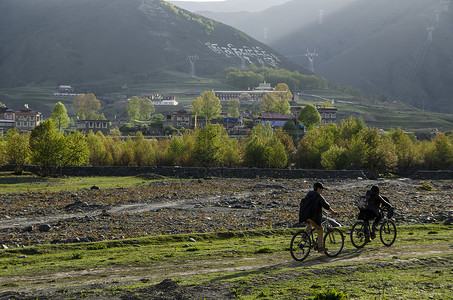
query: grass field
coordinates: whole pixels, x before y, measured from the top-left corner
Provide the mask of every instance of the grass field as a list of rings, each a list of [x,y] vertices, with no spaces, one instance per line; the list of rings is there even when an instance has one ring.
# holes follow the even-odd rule
[[[346,247],[338,257],[331,258],[315,253],[302,262],[294,262],[289,255],[288,246],[293,229],[272,230],[268,229],[243,232],[221,232],[217,233],[146,237],[129,240],[63,245],[43,245],[18,249],[0,250],[0,291],[17,290],[49,289],[56,286],[66,296],[76,296],[82,293],[88,297],[96,295],[111,296],[131,292],[140,295],[140,289],[156,284],[165,279],[175,280],[180,286],[218,286],[219,292],[230,294],[231,298],[246,299],[306,299],[317,291],[329,291],[333,289],[349,294],[350,299],[449,299],[453,285],[451,226],[433,225],[399,226],[397,242],[391,247],[385,247],[376,240],[359,251],[352,247],[347,236]],[[108,286],[88,287],[85,283],[115,281]],[[343,228],[345,235],[349,228]]]
[[[26,174],[17,176],[10,173],[12,172],[0,172],[0,194],[7,193],[41,192],[75,191],[82,189],[89,189],[94,185],[102,189],[138,187],[149,184],[148,180],[135,176],[117,178],[107,177],[96,177],[95,179],[88,177],[75,177],[53,178],[45,178],[32,174]]]

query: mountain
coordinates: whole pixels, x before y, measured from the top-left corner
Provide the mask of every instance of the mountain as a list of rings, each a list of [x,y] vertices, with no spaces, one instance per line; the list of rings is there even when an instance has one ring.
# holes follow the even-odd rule
[[[453,43],[451,31],[453,27],[453,7],[449,6],[449,1],[429,0],[383,0],[379,1],[357,1],[325,19],[323,23],[314,22],[309,26],[305,26],[269,44],[272,47],[301,64],[307,66],[308,61],[303,52],[316,51],[314,62],[315,72],[327,79],[330,83],[358,88],[369,94],[378,96],[382,94],[389,96],[391,100],[399,100],[422,109],[453,113]]]
[[[170,0],[168,1],[180,7],[188,10],[194,12],[202,11],[221,12],[227,12],[246,11],[251,12],[260,11],[270,7],[282,4],[290,0],[229,0],[209,2],[197,1],[186,1]]]
[[[152,76],[164,70],[176,71],[195,74],[201,76],[219,75],[227,66],[239,67],[243,64],[253,63],[257,65],[276,66],[306,73],[310,72],[287,59],[272,49],[247,35],[233,28],[179,8],[167,2],[159,0],[1,0],[0,4],[0,88],[45,84],[69,84],[79,86],[121,85],[146,81]]]
[[[210,5],[187,8],[193,12],[195,7],[199,9],[195,11],[204,16],[234,27],[250,35],[256,39],[266,43],[271,44],[276,41],[296,30],[309,25],[333,14],[339,9],[357,0],[319,0],[315,1],[309,0],[294,0],[290,1],[286,1],[282,4],[275,1],[271,7],[254,11],[250,10],[224,11],[216,10]],[[227,0],[225,3],[238,1],[240,0]],[[256,5],[256,7],[266,7],[264,6]]]
[[[348,0],[343,1],[331,0],[295,0],[258,12],[239,12],[223,13],[201,10],[200,14],[232,26],[264,42],[274,49],[303,66],[310,67],[307,52],[313,53],[314,72],[325,78],[332,84],[360,89],[370,96],[379,97],[386,94],[391,100],[399,100],[421,109],[453,113],[453,46],[453,36],[450,31],[453,26],[453,7],[448,0],[400,0],[396,1]]]

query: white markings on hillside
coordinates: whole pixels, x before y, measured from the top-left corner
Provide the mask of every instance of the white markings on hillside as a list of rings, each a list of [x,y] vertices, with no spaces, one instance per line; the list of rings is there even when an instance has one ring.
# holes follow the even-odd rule
[[[247,47],[249,46],[236,47],[231,44],[224,46],[214,43],[206,42],[205,45],[209,48],[215,53],[230,58],[237,58],[250,64],[268,65],[272,67],[277,67],[280,60],[276,55],[267,52],[259,47]]]

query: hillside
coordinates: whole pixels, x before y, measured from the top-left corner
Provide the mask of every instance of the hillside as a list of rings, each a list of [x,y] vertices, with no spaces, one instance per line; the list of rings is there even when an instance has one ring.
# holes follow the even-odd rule
[[[387,0],[385,1],[366,1],[358,2],[324,20],[323,24],[312,24],[270,44],[287,56],[302,64],[307,65],[307,58],[300,54],[300,49],[316,50],[318,55],[315,59],[315,72],[335,84],[362,89],[366,93],[374,95],[386,94],[393,100],[400,100],[421,109],[452,113],[453,77],[453,54],[451,50],[453,46],[453,36],[449,33],[453,25],[453,10],[436,0],[424,1],[403,0],[397,2]]]
[[[315,51],[317,55],[314,59],[315,72],[325,78],[334,85],[349,86],[363,90],[366,94],[376,97],[385,94],[393,101],[397,100],[424,110],[452,113],[453,77],[453,36],[449,33],[453,25],[453,10],[448,1],[431,0],[371,1],[338,1],[322,0],[314,2],[307,0],[295,0],[257,12],[199,12],[204,15],[237,28],[264,42],[284,55],[305,67],[309,67],[309,62],[305,54]]]
[[[252,63],[297,70],[305,74],[309,71],[289,61],[273,50],[243,33],[233,28],[178,8],[164,1],[158,0],[68,0],[64,1],[52,0],[5,0],[0,2],[0,88],[34,85],[44,85],[71,84],[80,88],[119,87],[144,82],[163,71],[178,71],[203,76],[217,75],[226,67]],[[188,58],[192,56],[193,68]]]
[[[319,21],[320,15],[329,16],[342,7],[357,0],[344,0],[340,1],[332,0],[319,0],[315,1],[307,0],[292,0],[282,4],[276,1],[273,6],[267,8],[263,6],[257,5],[254,7],[263,9],[257,10],[223,11],[215,10],[215,5],[197,6],[189,6],[188,8],[195,9],[200,14],[204,16],[229,25],[241,30],[255,38],[263,42],[274,45],[276,41],[298,29],[307,27],[313,23]],[[228,0],[224,3],[233,2],[235,0]],[[295,50],[300,52],[300,49],[292,49]]]

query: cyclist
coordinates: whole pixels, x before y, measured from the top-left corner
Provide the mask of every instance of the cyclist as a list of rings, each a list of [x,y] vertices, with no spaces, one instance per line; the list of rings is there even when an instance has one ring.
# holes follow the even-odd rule
[[[383,206],[390,207],[388,208],[393,209],[392,205],[389,203],[388,198],[380,195],[380,190],[377,185],[373,185],[370,190],[366,192],[367,197],[366,197],[368,201],[363,213],[363,220],[370,220],[374,219],[372,226],[371,237],[374,238],[375,236],[375,231],[378,231],[377,226],[379,222],[382,217],[382,215],[380,211],[380,207]]]
[[[328,250],[324,247],[323,234],[323,229],[321,225],[322,213],[322,208],[330,211],[334,214],[337,214],[337,212],[331,208],[330,204],[328,203],[322,195],[323,191],[327,189],[320,182],[316,182],[313,186],[313,190],[308,192],[305,197],[301,200],[300,204],[299,217],[299,223],[306,222],[307,224],[306,231],[308,234],[313,226],[317,231],[318,237],[318,252],[322,253]]]

